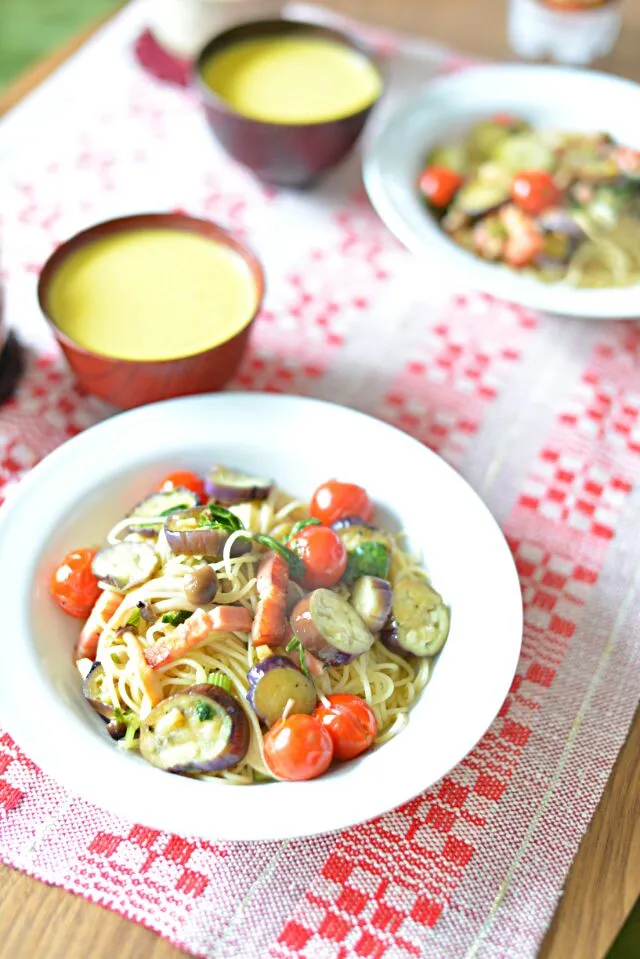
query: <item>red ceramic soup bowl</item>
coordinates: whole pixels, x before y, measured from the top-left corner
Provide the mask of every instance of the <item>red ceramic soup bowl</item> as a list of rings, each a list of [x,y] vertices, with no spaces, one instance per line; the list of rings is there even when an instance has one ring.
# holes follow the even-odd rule
[[[245,23],[222,32],[208,42],[197,57],[194,68],[194,80],[207,121],[215,137],[233,158],[250,169],[263,181],[278,186],[299,188],[312,185],[319,177],[342,161],[352,149],[361,133],[371,111],[382,95],[383,81],[381,72],[370,52],[362,45],[342,32],[316,24],[275,19]],[[311,123],[292,123],[257,120],[238,112],[206,83],[202,70],[216,55],[242,42],[273,37],[314,37],[330,40],[365,57],[374,66],[380,77],[380,92],[375,100],[359,111],[339,118]]]
[[[251,250],[230,233],[215,223],[176,213],[155,213],[122,217],[97,224],[75,235],[55,250],[44,265],[39,277],[38,296],[40,307],[82,388],[121,409],[126,409],[177,396],[215,391],[223,388],[236,372],[247,346],[251,326],[260,309],[264,295],[265,281],[262,266]],[[201,235],[236,252],[244,261],[255,286],[256,306],[246,324],[232,336],[209,348],[173,359],[148,360],[124,359],[93,351],[75,341],[60,328],[51,312],[49,297],[51,283],[62,263],[82,248],[114,234],[153,229],[184,231]]]

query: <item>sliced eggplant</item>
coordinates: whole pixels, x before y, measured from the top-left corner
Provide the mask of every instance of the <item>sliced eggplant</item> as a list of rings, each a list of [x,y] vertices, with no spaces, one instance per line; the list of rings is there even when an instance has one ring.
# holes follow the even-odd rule
[[[492,154],[492,159],[514,174],[524,170],[551,170],[554,164],[554,153],[553,148],[534,132],[528,132],[511,136],[498,144]]]
[[[273,488],[272,480],[248,474],[220,465],[215,465],[205,478],[205,491],[210,498],[217,503],[230,505],[255,500],[265,500]]]
[[[185,577],[184,584],[184,590],[186,599],[195,606],[203,606],[211,603],[216,595],[218,587],[217,575],[210,565],[206,564],[195,569]]]
[[[422,580],[404,579],[393,589],[392,618],[380,637],[388,648],[405,656],[428,657],[435,656],[443,647],[448,635],[450,620],[449,611],[438,592]]]
[[[260,720],[270,727],[280,718],[287,703],[293,701],[291,712],[295,714],[305,713],[311,714],[317,703],[317,694],[313,681],[309,678],[286,656],[272,655],[250,669],[247,675],[249,686],[247,698]]]
[[[339,534],[347,550],[351,550],[362,543],[367,542],[382,542],[390,547],[390,539],[386,533],[357,516],[349,516],[337,521],[332,524],[332,528]]]
[[[112,720],[114,716],[114,705],[108,701],[105,693],[104,686],[105,672],[103,666],[98,662],[94,662],[83,683],[83,693],[88,702],[101,717],[107,721]]]
[[[543,236],[543,248],[534,261],[536,266],[551,269],[555,268],[562,269],[568,264],[579,243],[576,238],[565,233],[555,232],[548,232]]]
[[[472,219],[476,219],[495,212],[509,200],[509,186],[503,182],[486,178],[476,177],[461,187],[456,196],[454,208],[462,212]]]
[[[554,207],[546,210],[538,216],[537,222],[543,231],[547,232],[564,234],[579,241],[584,235],[582,228],[573,215],[570,210],[562,207]]]
[[[392,591],[390,583],[385,579],[379,577],[366,575],[359,578],[354,584],[351,594],[350,602],[369,630],[373,633],[378,633],[386,623],[392,607]]]
[[[212,772],[225,770],[237,765],[246,755],[249,744],[249,724],[246,714],[236,698],[222,688],[208,684],[198,684],[164,700],[153,709],[142,723],[140,734],[140,752],[147,761],[158,768],[177,773]]]
[[[467,145],[470,155],[475,162],[481,161],[490,157],[500,144],[504,142],[512,133],[511,129],[506,125],[489,119],[480,121],[473,126],[467,138]]]
[[[160,520],[175,510],[184,510],[197,506],[199,502],[198,496],[190,490],[184,487],[177,487],[170,490],[157,492],[147,497],[137,504],[127,515],[139,518],[146,517]]]
[[[159,563],[159,558],[153,547],[146,543],[124,541],[116,544],[107,546],[97,552],[93,559],[92,566],[92,572],[100,580],[112,586],[120,591],[126,591],[139,584],[146,581],[152,575]]]
[[[224,546],[230,534],[228,530],[211,525],[211,515],[208,507],[204,506],[175,512],[167,517],[164,527],[167,542],[172,552],[177,555],[191,555],[221,557]],[[249,540],[239,539],[233,544],[232,555],[236,556],[251,550],[251,544]]]
[[[360,616],[348,601],[330,590],[322,588],[315,590],[303,598],[296,604],[291,617],[291,627],[304,649],[328,665],[343,665],[350,662],[369,650],[373,644],[374,638]]]

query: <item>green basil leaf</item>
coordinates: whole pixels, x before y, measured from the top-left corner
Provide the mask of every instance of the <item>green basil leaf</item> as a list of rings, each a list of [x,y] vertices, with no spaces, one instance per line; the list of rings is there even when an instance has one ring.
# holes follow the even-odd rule
[[[383,578],[387,578],[390,562],[390,551],[385,543],[372,541],[361,543],[349,552],[346,569],[343,578],[343,582],[350,583],[363,576],[368,575]]]
[[[303,578],[306,572],[306,568],[301,558],[294,552],[272,537],[264,534],[254,534],[253,539],[262,545],[279,553],[285,560],[289,567],[290,574],[294,580]]]
[[[310,517],[296,522],[292,528],[291,532],[289,535],[289,540],[293,538],[298,533],[303,529],[309,526],[321,525],[320,520]]]

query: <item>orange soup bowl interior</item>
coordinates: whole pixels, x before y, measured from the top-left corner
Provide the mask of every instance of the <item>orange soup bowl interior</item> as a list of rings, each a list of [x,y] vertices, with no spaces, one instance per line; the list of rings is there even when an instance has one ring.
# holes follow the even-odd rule
[[[264,272],[258,259],[242,242],[217,224],[182,214],[153,213],[124,217],[100,223],[73,236],[56,250],[46,262],[38,279],[39,304],[82,388],[122,409],[177,396],[222,389],[235,373],[247,347],[250,328],[261,307],[265,285]]]

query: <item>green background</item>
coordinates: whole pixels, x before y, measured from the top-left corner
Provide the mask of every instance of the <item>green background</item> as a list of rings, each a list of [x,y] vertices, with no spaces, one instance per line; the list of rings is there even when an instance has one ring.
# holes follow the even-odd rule
[[[0,88],[39,59],[89,23],[118,5],[118,0],[0,0]],[[609,954],[608,959],[638,959],[640,955],[640,908],[638,904]],[[582,957],[567,956],[566,959],[582,959]]]

